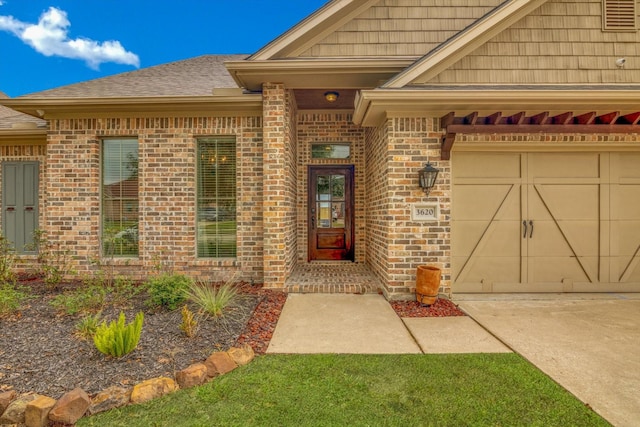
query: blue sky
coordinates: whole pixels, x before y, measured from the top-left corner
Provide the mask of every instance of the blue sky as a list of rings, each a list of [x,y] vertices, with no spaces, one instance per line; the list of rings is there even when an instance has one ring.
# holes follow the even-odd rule
[[[325,4],[328,0],[52,0],[0,0],[0,91],[12,97],[128,71],[206,54],[224,54],[253,53]]]

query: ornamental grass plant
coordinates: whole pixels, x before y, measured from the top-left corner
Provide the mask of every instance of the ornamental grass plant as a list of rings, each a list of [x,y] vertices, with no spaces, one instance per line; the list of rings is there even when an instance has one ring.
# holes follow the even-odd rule
[[[209,316],[216,317],[223,317],[226,308],[233,304],[234,300],[238,298],[238,290],[232,283],[228,282],[222,285],[217,286],[204,282],[192,283],[185,292],[186,297],[192,302],[199,307],[202,312]]]

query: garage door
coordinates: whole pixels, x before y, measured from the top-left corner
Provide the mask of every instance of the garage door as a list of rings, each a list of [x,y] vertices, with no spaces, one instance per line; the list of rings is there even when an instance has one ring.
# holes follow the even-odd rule
[[[565,152],[543,153],[516,153],[455,152],[452,159],[453,184],[452,205],[452,267],[454,292],[573,292],[640,291],[640,153],[573,153]]]

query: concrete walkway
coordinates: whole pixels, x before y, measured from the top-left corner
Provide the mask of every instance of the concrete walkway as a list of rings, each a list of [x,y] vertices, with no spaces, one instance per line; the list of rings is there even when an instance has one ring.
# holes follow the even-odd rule
[[[400,319],[383,296],[376,294],[355,295],[351,294],[299,294],[291,293],[288,297],[273,335],[267,353],[296,353],[301,354],[324,353],[374,354],[425,353],[451,353],[508,352],[511,351],[469,317],[431,318],[410,318]]]

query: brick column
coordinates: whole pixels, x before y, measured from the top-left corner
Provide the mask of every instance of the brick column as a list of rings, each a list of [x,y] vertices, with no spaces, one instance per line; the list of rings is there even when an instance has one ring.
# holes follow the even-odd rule
[[[270,288],[284,288],[286,276],[286,262],[285,258],[286,244],[285,238],[287,201],[285,195],[287,191],[286,171],[286,139],[285,135],[286,121],[285,94],[284,85],[267,83],[263,87],[263,205],[264,225],[263,230],[264,250],[263,254],[264,264],[264,286]]]

